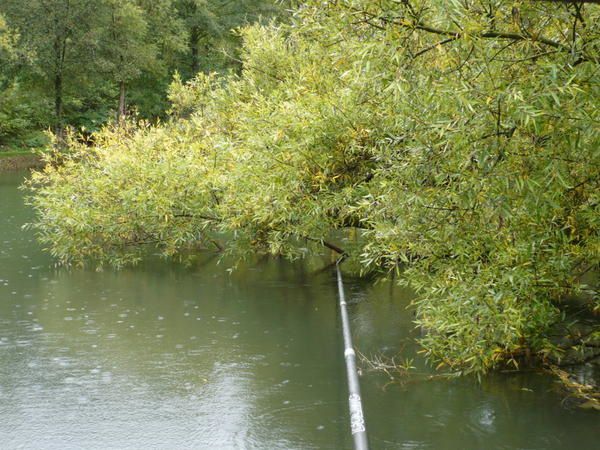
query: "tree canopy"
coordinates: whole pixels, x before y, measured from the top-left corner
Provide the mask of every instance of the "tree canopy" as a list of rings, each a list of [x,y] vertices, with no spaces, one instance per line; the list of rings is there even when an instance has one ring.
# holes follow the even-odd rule
[[[172,119],[163,125],[134,124],[100,131],[91,149],[71,137],[68,153],[53,154],[45,171],[35,174],[30,185],[37,219],[33,226],[54,256],[64,263],[129,264],[141,260],[148,244],[169,257],[212,244],[236,253],[262,252],[296,258],[328,248],[360,263],[365,271],[396,272],[417,291],[416,320],[425,332],[421,342],[430,359],[458,371],[481,372],[532,353],[542,359],[562,355],[551,335],[572,297],[590,292],[583,279],[599,268],[600,96],[600,5],[542,3],[537,1],[347,0],[328,2],[309,0],[298,8],[290,25],[256,25],[242,30],[241,73],[200,74],[187,83],[176,80],[171,87]],[[597,314],[600,304],[593,290],[584,307]],[[596,330],[576,344],[599,338]],[[341,242],[350,231],[359,237]]]
[[[274,4],[274,0],[151,0],[95,0],[3,0],[0,4],[0,13],[5,19],[0,25],[0,58],[2,62],[9,43],[13,56],[19,56],[12,64],[0,64],[0,109],[5,112],[7,126],[0,129],[0,144],[29,145],[28,139],[49,126],[61,137],[66,126],[93,132],[129,112],[154,121],[165,116],[167,88],[174,73],[179,72],[187,80],[200,71],[226,71],[239,65],[235,60],[238,44],[234,28],[262,19],[272,20],[284,11],[283,3]],[[228,59],[222,55],[225,49],[230,55]],[[6,24],[12,31],[5,33]]]

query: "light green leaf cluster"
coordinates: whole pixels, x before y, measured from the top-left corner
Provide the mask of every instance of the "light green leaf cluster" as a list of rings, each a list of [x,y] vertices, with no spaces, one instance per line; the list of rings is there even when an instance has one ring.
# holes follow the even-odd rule
[[[0,14],[0,62],[9,58],[7,57],[14,52],[14,48],[16,37],[9,29],[3,16]]]
[[[140,243],[151,243],[170,256],[220,237],[228,249],[299,257],[323,244],[338,249],[330,240],[351,232],[359,236],[354,245],[342,250],[368,270],[404,272],[404,281],[417,289],[417,322],[426,332],[422,342],[429,357],[456,370],[482,372],[530,352],[544,357],[556,350],[548,338],[550,328],[559,318],[564,300],[585,290],[581,277],[599,266],[600,100],[600,6],[543,4],[538,2],[413,0],[404,2],[355,0],[328,2],[305,1],[289,26],[256,26],[243,30],[242,73],[236,76],[201,75],[185,86],[176,79],[171,91],[174,119],[166,125],[102,131],[91,149],[72,142],[71,153],[32,178],[32,202],[39,216],[34,226],[55,256],[64,262],[80,262],[90,258],[119,265],[137,261],[143,254]]]

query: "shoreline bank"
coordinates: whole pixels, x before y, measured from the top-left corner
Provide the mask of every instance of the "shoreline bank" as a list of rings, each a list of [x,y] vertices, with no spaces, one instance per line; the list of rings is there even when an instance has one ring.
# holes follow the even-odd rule
[[[38,155],[32,154],[27,154],[7,155],[5,156],[0,153],[0,173],[7,172],[30,169],[39,168],[43,167],[43,163]]]

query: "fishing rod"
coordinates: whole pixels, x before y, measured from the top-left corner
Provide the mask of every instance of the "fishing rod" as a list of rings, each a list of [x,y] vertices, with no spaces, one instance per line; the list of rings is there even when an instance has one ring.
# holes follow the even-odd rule
[[[354,450],[369,450],[368,441],[360,391],[360,387],[356,363],[356,354],[353,347],[349,320],[340,265],[341,259],[336,262],[336,265],[340,311],[342,323],[344,346],[344,357],[346,365],[346,370],[348,382],[350,419],[351,431],[354,443]]]

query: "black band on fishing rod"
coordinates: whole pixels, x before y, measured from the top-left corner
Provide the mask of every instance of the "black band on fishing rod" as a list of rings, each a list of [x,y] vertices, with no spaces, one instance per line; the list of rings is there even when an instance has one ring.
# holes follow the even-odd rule
[[[345,358],[349,395],[349,405],[351,428],[355,450],[368,450],[368,442],[364,414],[363,412],[359,381],[356,364],[356,355],[353,346],[345,296],[341,271],[339,266],[340,259],[336,264],[339,300],[344,342],[344,360]]]

